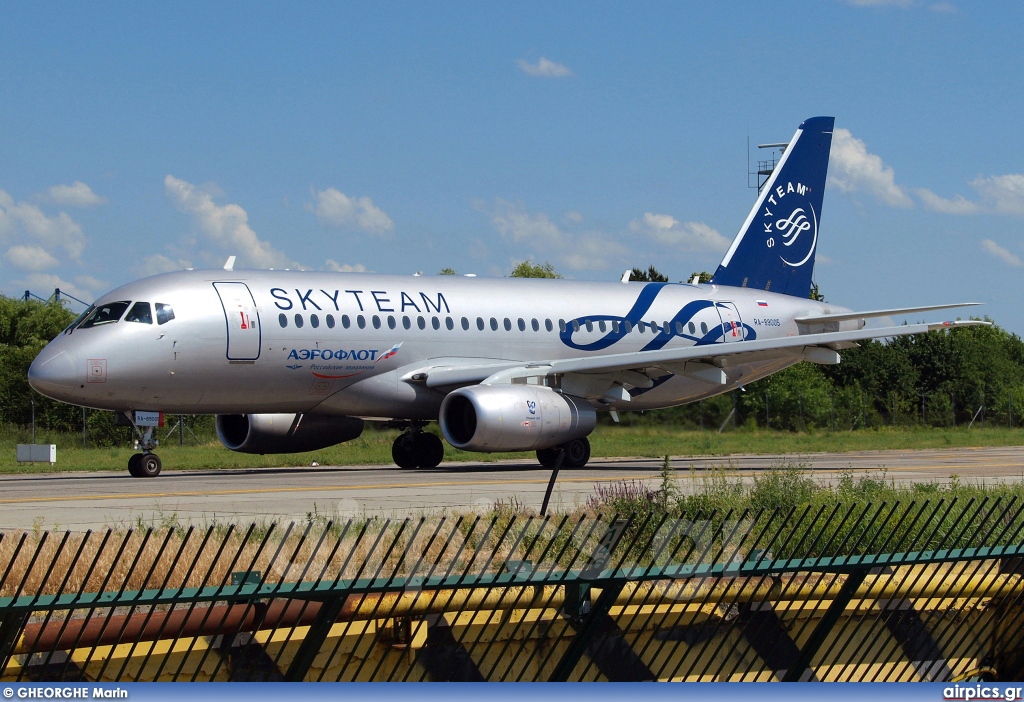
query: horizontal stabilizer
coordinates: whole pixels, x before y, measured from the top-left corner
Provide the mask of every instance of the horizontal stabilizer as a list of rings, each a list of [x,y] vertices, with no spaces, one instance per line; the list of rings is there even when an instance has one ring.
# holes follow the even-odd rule
[[[900,316],[922,312],[979,305],[983,303],[959,303],[917,307],[869,311],[847,312],[842,313],[796,317],[795,322],[802,324],[815,324],[860,319],[876,318],[887,316]]]

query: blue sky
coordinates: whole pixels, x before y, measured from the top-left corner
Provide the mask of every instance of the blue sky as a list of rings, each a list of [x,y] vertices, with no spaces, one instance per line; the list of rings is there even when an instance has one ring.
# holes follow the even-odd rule
[[[216,3],[24,3],[4,6],[0,34],[0,291],[15,296],[27,289],[45,297],[57,286],[85,300],[142,275],[191,266],[221,266],[228,255],[238,255],[238,266],[435,273],[447,265],[463,273],[506,275],[517,260],[549,261],[570,279],[617,280],[626,268],[653,264],[676,280],[716,266],[756,197],[747,186],[747,143],[787,141],[802,119],[823,113],[837,118],[815,277],[829,301],[864,309],[970,300],[1011,332],[1024,333],[1020,294],[1024,260],[1024,34],[1024,5],[1014,3],[834,1],[799,3]]]

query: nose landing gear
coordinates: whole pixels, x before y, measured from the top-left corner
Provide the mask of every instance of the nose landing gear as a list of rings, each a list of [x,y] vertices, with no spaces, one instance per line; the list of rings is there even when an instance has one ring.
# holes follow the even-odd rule
[[[155,427],[146,427],[144,431],[132,422],[133,427],[138,439],[137,443],[142,452],[132,455],[128,462],[128,470],[133,477],[142,478],[151,478],[159,475],[162,468],[162,463],[160,459],[152,450],[159,444],[153,437]]]
[[[402,469],[423,468],[431,469],[437,467],[444,458],[444,447],[440,438],[433,434],[422,431],[422,426],[407,425],[409,429],[395,439],[392,449],[392,456],[395,463]]]

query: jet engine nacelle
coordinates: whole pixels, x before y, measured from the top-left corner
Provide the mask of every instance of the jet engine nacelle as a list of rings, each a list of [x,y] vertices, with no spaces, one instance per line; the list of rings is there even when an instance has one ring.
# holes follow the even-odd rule
[[[296,453],[317,450],[355,439],[363,432],[363,419],[342,416],[291,414],[233,414],[216,416],[216,429],[218,437],[225,446],[234,451],[257,454]]]
[[[544,386],[506,385],[478,385],[459,389],[447,395],[441,405],[439,422],[443,433],[449,443],[459,449],[482,452],[524,451],[548,448],[591,434],[596,424],[596,412],[587,400],[561,394]]]

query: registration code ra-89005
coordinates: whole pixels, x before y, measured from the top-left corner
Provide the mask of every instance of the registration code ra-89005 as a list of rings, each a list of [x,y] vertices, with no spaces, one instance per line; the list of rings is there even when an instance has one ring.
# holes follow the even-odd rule
[[[779,318],[754,318],[752,323],[756,326],[772,327],[776,327],[781,326],[781,322]]]

